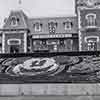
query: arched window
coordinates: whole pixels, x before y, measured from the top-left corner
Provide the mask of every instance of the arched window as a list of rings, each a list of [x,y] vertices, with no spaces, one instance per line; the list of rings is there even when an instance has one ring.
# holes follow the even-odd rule
[[[63,23],[64,25],[65,30],[71,30],[73,26],[73,24],[71,20],[67,20],[67,21]]]
[[[97,44],[99,41],[99,37],[97,36],[87,36],[86,38],[85,36],[85,41],[87,45],[88,49],[87,47],[88,51],[96,51],[97,49]]]
[[[96,14],[88,14],[87,16],[86,14],[87,26],[96,26]]]
[[[49,33],[55,33],[57,27],[57,23],[52,21],[53,22],[50,22],[48,23]]]
[[[42,24],[38,22],[37,21],[34,25],[34,28],[36,32],[38,32],[42,31]]]
[[[89,40],[87,44],[88,44],[88,51],[96,51],[97,49],[97,41]]]
[[[12,16],[10,20],[10,24],[13,26],[14,26],[18,25],[19,20],[20,19],[15,16]]]

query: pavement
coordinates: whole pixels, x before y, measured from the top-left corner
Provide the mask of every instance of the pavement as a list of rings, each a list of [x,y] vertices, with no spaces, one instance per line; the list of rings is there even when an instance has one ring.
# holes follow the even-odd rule
[[[19,96],[13,97],[9,97],[5,96],[7,97],[0,97],[0,100],[100,100],[100,96]]]

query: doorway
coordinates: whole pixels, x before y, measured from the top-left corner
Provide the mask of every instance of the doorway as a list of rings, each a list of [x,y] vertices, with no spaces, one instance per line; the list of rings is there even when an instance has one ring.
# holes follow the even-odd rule
[[[10,53],[19,53],[19,46],[13,45],[11,45],[10,48]]]

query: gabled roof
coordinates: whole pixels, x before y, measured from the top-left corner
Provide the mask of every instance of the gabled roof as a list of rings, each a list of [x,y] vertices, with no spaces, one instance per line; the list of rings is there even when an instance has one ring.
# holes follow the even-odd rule
[[[27,26],[28,21],[27,23],[28,19],[27,17],[22,10],[18,11],[11,11],[10,15],[7,19],[3,27],[5,30],[7,28],[8,29],[12,28],[10,29],[14,28],[16,29],[19,28],[28,28],[28,24]],[[18,25],[13,27],[13,26],[10,25],[10,20],[12,16],[16,16],[15,17],[19,18],[20,21]]]
[[[38,33],[42,34],[41,33],[45,34],[46,32],[46,34],[49,33],[48,28],[48,23],[52,21],[55,21],[58,25],[57,29],[56,30],[57,33],[66,33],[66,31],[64,29],[63,23],[67,21],[65,20],[69,20],[72,21],[73,25],[73,26],[72,30],[68,31],[71,33],[77,33],[78,27],[78,23],[77,16],[76,15],[72,15],[68,16],[70,15],[64,17],[60,16],[52,17],[48,17],[34,18],[28,18],[22,10],[18,11],[11,11],[10,15],[7,20],[3,27],[3,29],[22,29],[20,28],[24,29],[27,28],[25,29],[29,29],[31,34],[36,34],[36,33],[33,26],[35,23],[40,22],[43,26],[42,31]],[[18,26],[14,26],[14,27],[10,25],[10,18],[13,16],[15,16],[20,19],[20,22]]]

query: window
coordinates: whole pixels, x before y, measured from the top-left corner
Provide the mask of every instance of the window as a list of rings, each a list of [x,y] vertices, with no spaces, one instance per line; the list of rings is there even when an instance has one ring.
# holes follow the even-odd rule
[[[94,14],[88,14],[87,16],[86,14],[87,26],[95,26],[96,24],[96,15]]]
[[[19,46],[13,45],[11,45],[10,48],[10,53],[19,53]]]
[[[36,32],[38,32],[42,31],[42,24],[37,22],[37,23],[34,24],[34,28]]]
[[[97,49],[97,42],[95,41],[90,40],[89,42],[88,40],[88,51],[96,51]]]
[[[71,30],[73,26],[73,24],[71,20],[67,20],[67,21],[63,23],[64,25],[65,30]]]
[[[21,40],[19,39],[10,39],[7,41],[8,45],[20,45],[21,44]]]
[[[87,49],[90,51],[96,51],[97,49],[97,45],[99,41],[100,40],[98,36],[87,36],[86,38],[85,36],[85,41],[88,47]]]
[[[64,46],[65,45],[64,40],[65,39],[62,39],[59,41],[60,43],[59,42],[60,46]]]
[[[58,50],[57,44],[56,46],[55,44],[53,50],[56,51]]]
[[[50,22],[49,24],[48,22],[49,32],[50,33],[55,33],[57,27],[57,23],[55,22]]]
[[[11,18],[11,23],[9,23],[13,26],[19,25],[18,24],[19,20],[20,19],[15,16],[14,16],[12,17]]]
[[[46,43],[47,45],[46,40],[42,40],[42,45],[46,45]]]

